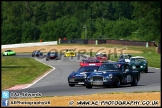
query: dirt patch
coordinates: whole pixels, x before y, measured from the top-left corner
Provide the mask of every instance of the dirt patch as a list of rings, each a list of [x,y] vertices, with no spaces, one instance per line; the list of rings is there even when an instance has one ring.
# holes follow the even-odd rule
[[[93,106],[129,106],[161,106],[161,93],[159,92],[154,92],[136,93],[120,93],[120,92],[117,94],[96,94],[90,95],[72,96],[57,96],[53,97],[35,98],[28,98],[14,99],[10,99],[10,103],[12,101],[31,102],[46,102],[50,101],[50,104],[45,104],[45,106]],[[83,104],[79,104],[80,100],[82,102],[88,102],[88,101],[93,105],[87,104],[88,105]],[[38,105],[31,105],[34,106],[43,106],[40,104],[36,104]],[[71,105],[69,105],[69,102],[73,103],[71,101],[75,102]],[[21,106],[29,106],[29,103],[28,105],[22,104]],[[13,105],[9,104],[12,106],[16,106],[18,105]],[[113,101],[115,102],[113,105]],[[125,103],[124,105],[124,101],[125,101]],[[126,103],[126,102],[130,102],[128,103]],[[78,105],[77,103],[78,101]],[[20,103],[19,105],[20,107]],[[95,103],[92,103],[93,102]]]
[[[75,49],[76,52],[97,52],[95,53],[100,52],[105,52],[106,54],[110,54],[119,53],[117,54],[122,53],[130,53],[128,54],[135,53],[143,53],[139,51],[129,50],[126,48],[119,48],[115,47],[117,48],[113,47],[115,48],[98,47],[82,46],[69,46],[65,45],[67,46],[60,45],[62,46],[58,45],[54,45],[56,46],[41,46],[29,47],[13,48],[8,48],[16,52],[33,52],[35,50],[41,50],[42,52],[55,51],[61,52],[62,51],[66,49]],[[3,49],[2,52],[6,50],[8,49]]]

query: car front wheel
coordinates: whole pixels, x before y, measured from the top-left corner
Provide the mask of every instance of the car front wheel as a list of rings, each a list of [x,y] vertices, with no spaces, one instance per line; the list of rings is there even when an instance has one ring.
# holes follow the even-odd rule
[[[146,73],[148,73],[148,67],[146,67],[145,72]]]
[[[137,86],[138,82],[137,76],[135,75],[133,79],[133,83],[132,81],[131,86]]]
[[[74,84],[69,84],[70,87],[74,87],[76,85]]]
[[[91,89],[93,87],[90,85],[86,85],[87,90],[88,89]]]
[[[120,87],[120,80],[117,76],[113,85],[113,87],[117,87],[115,88]]]

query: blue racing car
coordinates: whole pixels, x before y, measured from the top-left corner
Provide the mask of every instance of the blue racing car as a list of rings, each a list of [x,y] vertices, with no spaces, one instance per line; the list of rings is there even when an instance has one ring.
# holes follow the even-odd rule
[[[99,62],[95,63],[94,63],[88,62],[90,63],[85,63],[82,65],[81,66],[75,73],[75,71],[71,73],[68,77],[68,82],[70,87],[74,87],[76,85],[84,85],[85,77],[85,73],[90,73],[98,70],[98,69],[101,65],[103,63],[97,63]]]
[[[48,52],[46,57],[46,61],[53,59],[58,60],[58,53],[56,52]]]
[[[34,57],[37,56],[35,57],[43,56],[43,52],[40,51],[40,50],[36,50],[32,52],[32,57]]]
[[[138,83],[140,79],[140,72],[138,71],[134,71],[132,70],[132,66],[131,66],[127,63],[122,62],[120,63],[114,62],[116,63],[103,63],[99,68],[97,72],[85,73],[85,83],[84,81],[86,88],[90,89],[91,88],[94,86],[98,86],[109,87],[113,86],[114,87],[120,87],[120,85],[129,84],[133,85],[131,86],[136,86]]]

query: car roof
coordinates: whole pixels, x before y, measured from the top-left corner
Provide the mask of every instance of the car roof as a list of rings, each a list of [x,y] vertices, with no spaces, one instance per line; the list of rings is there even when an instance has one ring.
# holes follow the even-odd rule
[[[5,50],[8,51],[13,51],[11,50]]]
[[[145,58],[142,56],[133,56],[135,57],[130,57],[133,58]]]

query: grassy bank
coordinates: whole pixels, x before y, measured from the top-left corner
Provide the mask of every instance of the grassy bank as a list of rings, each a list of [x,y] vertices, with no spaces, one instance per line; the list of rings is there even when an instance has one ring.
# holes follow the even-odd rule
[[[30,83],[38,77],[44,73],[51,69],[51,67],[45,65],[33,59],[29,58],[20,58],[8,57],[4,57],[6,58],[2,58],[1,64],[2,63],[1,69],[2,81],[2,89],[6,89],[19,84],[26,84]]]

